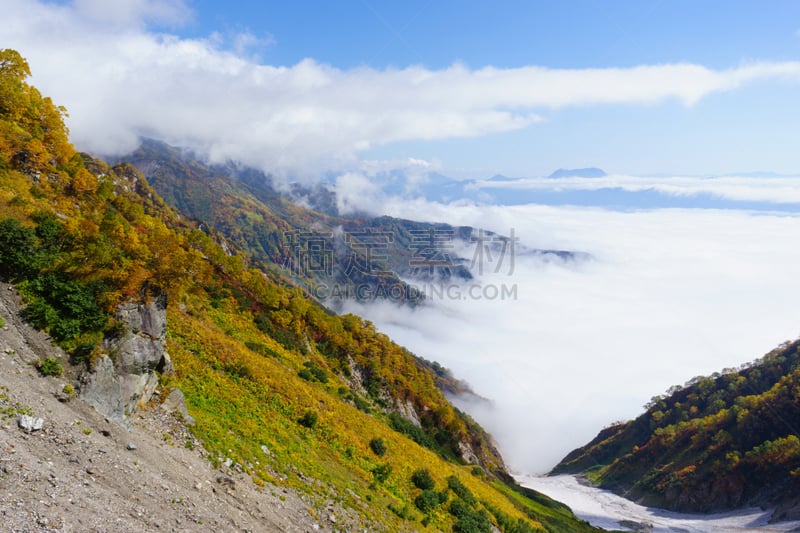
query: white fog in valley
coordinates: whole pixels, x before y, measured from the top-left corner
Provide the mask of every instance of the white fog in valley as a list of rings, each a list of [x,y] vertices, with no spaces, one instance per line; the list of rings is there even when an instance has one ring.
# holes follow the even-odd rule
[[[523,485],[544,493],[568,505],[576,515],[594,525],[605,529],[629,531],[643,530],[654,533],[717,533],[797,531],[800,521],[768,524],[772,511],[752,508],[723,513],[703,515],[671,512],[639,505],[607,491],[597,489],[581,483],[573,476],[563,476],[552,477],[530,476],[521,476],[516,479]]]
[[[800,306],[794,295],[799,294],[800,216],[723,210],[664,210],[621,212],[594,208],[551,207],[534,205],[517,207],[444,205],[406,201],[384,202],[384,213],[405,218],[469,225],[507,234],[513,229],[522,247],[587,252],[592,259],[566,262],[517,253],[513,273],[504,265],[496,275],[493,265],[475,280],[484,286],[517,286],[517,299],[432,298],[428,305],[412,310],[382,303],[349,309],[370,319],[384,332],[419,355],[442,363],[492,404],[461,405],[495,436],[503,454],[513,472],[546,473],[569,451],[589,441],[600,429],[614,421],[636,417],[650,398],[697,375],[705,375],[757,359],[783,341],[800,335]]]

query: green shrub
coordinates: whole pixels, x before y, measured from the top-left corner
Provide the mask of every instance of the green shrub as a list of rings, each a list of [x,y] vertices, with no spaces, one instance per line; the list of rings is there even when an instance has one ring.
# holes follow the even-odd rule
[[[96,302],[95,292],[100,287],[91,287],[74,280],[68,279],[64,274],[48,273],[36,277],[24,285],[25,292],[33,296],[31,304],[24,311],[25,317],[35,327],[48,331],[58,343],[74,339],[81,333],[103,330],[108,321],[108,316]]]
[[[422,490],[430,490],[435,487],[435,483],[428,469],[427,468],[423,468],[417,470],[412,473],[411,479],[412,483],[418,488]]]
[[[424,513],[428,513],[440,504],[440,497],[439,493],[431,489],[425,489],[415,499],[414,503],[417,508]]]
[[[390,426],[396,431],[405,435],[418,444],[431,449],[437,450],[436,444],[430,436],[420,427],[407,420],[397,413],[391,413],[389,416]]]
[[[318,419],[317,413],[309,409],[305,411],[303,415],[298,421],[299,424],[303,426],[308,428],[312,428],[316,426]]]
[[[317,381],[323,383],[327,383],[329,379],[328,376],[323,369],[317,366],[313,365],[309,367],[310,371]]]
[[[457,533],[491,533],[492,529],[492,525],[488,515],[485,510],[474,510],[462,500],[456,498],[450,505],[448,511],[458,519],[453,527],[453,531]]]
[[[396,506],[389,504],[387,508],[397,516],[405,520],[413,521],[417,518],[414,515],[413,509],[407,504],[402,507]]]
[[[386,446],[382,438],[374,438],[369,442],[369,446],[374,453],[379,456],[383,456],[386,451]]]
[[[536,530],[527,522],[521,518],[513,518],[502,511],[485,502],[482,502],[483,506],[493,515],[501,531],[505,533],[534,533]]]
[[[307,381],[312,382],[317,381],[323,383],[327,383],[329,379],[327,373],[321,368],[310,361],[307,361],[303,363],[305,368],[298,371],[298,376]]]
[[[1,315],[0,317],[0,328],[5,327],[5,321],[3,317]]]
[[[273,357],[280,358],[279,354],[267,346],[263,344],[255,342],[250,341],[246,341],[245,344],[247,348],[254,352],[264,356],[269,356]]]
[[[392,464],[384,463],[378,465],[372,469],[372,473],[376,483],[380,484],[385,482],[391,474],[393,470]]]
[[[35,254],[36,246],[36,237],[34,229],[23,226],[17,219],[6,218],[0,222],[0,274],[7,275],[16,279],[23,278],[34,269],[31,261]]]
[[[473,507],[478,503],[474,496],[468,488],[462,484],[458,478],[454,476],[449,476],[447,479],[448,487],[460,498],[467,504]]]
[[[235,362],[230,362],[223,365],[223,371],[230,376],[235,378],[246,379],[254,380],[252,371],[248,365],[241,361],[233,361]]]
[[[51,357],[37,362],[36,366],[40,373],[44,376],[59,376],[63,373],[63,369],[60,361],[57,359]]]
[[[75,347],[71,353],[71,361],[75,364],[90,361],[92,354],[97,346],[98,342],[92,339],[91,336],[84,336],[77,339]]]
[[[371,412],[370,406],[369,402],[357,395],[355,393],[353,396],[353,401],[357,409],[368,414]]]

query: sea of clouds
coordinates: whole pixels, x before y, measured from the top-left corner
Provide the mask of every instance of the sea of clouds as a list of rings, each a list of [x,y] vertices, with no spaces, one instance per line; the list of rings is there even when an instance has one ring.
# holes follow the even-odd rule
[[[589,441],[603,427],[615,421],[635,417],[650,398],[697,375],[705,375],[751,361],[800,333],[800,247],[800,219],[797,215],[728,210],[674,209],[619,211],[586,207],[445,205],[403,200],[383,203],[385,213],[409,218],[469,225],[519,237],[520,247],[579,251],[592,257],[565,261],[517,252],[512,273],[507,262],[495,273],[493,264],[474,280],[489,291],[455,291],[433,298],[422,308],[407,309],[388,304],[353,305],[348,309],[371,319],[383,331],[418,354],[449,367],[492,403],[461,405],[494,434],[510,466],[518,472],[539,473],[547,471],[570,450]],[[502,298],[502,287],[515,287],[516,297]]]

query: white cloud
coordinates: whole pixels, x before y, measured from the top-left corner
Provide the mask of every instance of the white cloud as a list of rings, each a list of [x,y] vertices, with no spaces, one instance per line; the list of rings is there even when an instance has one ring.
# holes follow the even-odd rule
[[[459,64],[436,71],[416,65],[401,69],[339,69],[308,59],[288,68],[259,64],[241,54],[262,42],[246,31],[228,38],[186,39],[148,31],[143,21],[179,24],[191,15],[180,0],[127,0],[113,3],[83,0],[62,7],[37,0],[4,0],[0,38],[5,46],[16,48],[30,60],[36,85],[70,110],[73,138],[81,148],[102,153],[125,152],[133,148],[139,135],[155,136],[174,143],[191,145],[217,159],[233,159],[274,171],[315,173],[323,170],[353,168],[360,153],[369,148],[397,141],[479,136],[529,127],[549,110],[567,106],[610,104],[652,104],[672,99],[691,105],[714,92],[728,91],[755,80],[784,78],[800,80],[800,62],[754,63],[722,71],[691,64],[642,65],[636,67],[574,70],[539,67],[471,69]],[[224,49],[224,43],[232,43],[232,51]]]
[[[478,188],[552,191],[595,191],[603,189],[619,189],[633,192],[650,190],[673,196],[691,196],[706,194],[733,201],[761,201],[779,204],[800,203],[800,177],[787,176],[781,177],[753,177],[731,176],[709,177],[644,177],[620,175],[612,175],[600,178],[534,178],[503,182],[482,181],[477,184]]]
[[[505,207],[451,206],[419,202],[383,202],[383,212],[396,216],[477,226],[507,234],[512,226],[524,246],[591,252],[593,261],[567,265],[518,256],[513,275],[487,273],[480,281],[485,285],[517,284],[518,300],[439,298],[430,306],[407,312],[395,307],[367,307],[359,311],[398,341],[424,357],[438,360],[474,386],[476,392],[494,400],[495,408],[473,411],[477,419],[498,438],[501,449],[511,466],[522,471],[539,472],[549,469],[568,451],[589,441],[607,423],[639,415],[643,404],[672,385],[755,359],[785,340],[797,337],[800,332],[800,281],[795,270],[800,261],[800,217],[705,210],[666,210],[626,213],[600,210],[538,206]]]
[[[381,204],[385,199],[378,186],[373,183],[363,174],[348,172],[337,177],[336,182],[336,194],[337,208],[340,214],[345,215],[355,214],[367,210],[372,211],[375,207]]]

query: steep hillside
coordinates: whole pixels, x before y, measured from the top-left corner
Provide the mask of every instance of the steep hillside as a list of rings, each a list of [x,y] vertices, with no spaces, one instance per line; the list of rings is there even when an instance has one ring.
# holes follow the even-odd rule
[[[178,389],[188,405],[172,408],[174,419],[186,423],[192,435],[163,433],[167,445],[191,447],[201,445],[213,466],[238,474],[256,487],[290,488],[303,494],[311,516],[318,517],[332,507],[347,510],[353,520],[383,531],[428,530],[481,531],[591,531],[564,506],[535,493],[522,494],[508,482],[501,460],[484,431],[445,400],[431,368],[356,316],[335,316],[310,299],[303,290],[275,282],[251,257],[210,230],[189,221],[166,204],[134,166],[123,164],[112,167],[85,154],[78,154],[69,143],[63,121],[64,112],[26,83],[28,65],[15,51],[0,50],[0,277],[15,284],[26,305],[12,320],[24,320],[48,334],[64,352],[63,357],[44,349],[35,365],[43,376],[60,375],[81,399],[99,398],[98,409],[111,408],[122,424],[136,429],[135,419]],[[346,530],[351,526],[328,520],[327,527]],[[10,416],[23,414],[14,406]]]
[[[683,511],[722,511],[748,506],[778,507],[774,520],[800,519],[800,340],[783,345],[752,364],[709,377],[696,377],[682,387],[673,387],[666,395],[653,398],[644,414],[632,421],[606,428],[589,444],[572,452],[553,470],[554,474],[583,472],[600,486],[656,506]]]

